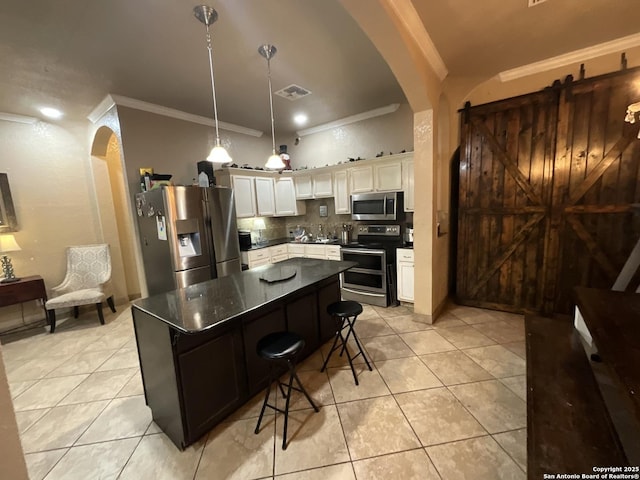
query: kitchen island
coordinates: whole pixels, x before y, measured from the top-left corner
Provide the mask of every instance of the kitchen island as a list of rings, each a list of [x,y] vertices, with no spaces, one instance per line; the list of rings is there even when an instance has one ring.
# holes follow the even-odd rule
[[[336,324],[326,312],[327,305],[340,299],[339,274],[356,263],[305,258],[294,258],[275,264],[261,267],[136,301],[132,307],[133,319],[146,401],[155,422],[180,449],[187,447],[267,385],[269,365],[257,355],[255,347],[259,339],[273,331],[286,330],[298,333],[305,339],[305,348],[300,356],[306,357],[335,334]]]

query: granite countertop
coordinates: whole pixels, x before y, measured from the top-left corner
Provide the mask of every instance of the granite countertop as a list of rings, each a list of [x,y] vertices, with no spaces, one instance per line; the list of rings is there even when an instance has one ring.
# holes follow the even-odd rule
[[[342,245],[339,239],[336,239],[329,242],[296,242],[290,238],[286,237],[277,239],[269,240],[266,243],[258,245],[253,243],[250,248],[242,251],[248,251],[257,250],[269,247],[283,244],[288,243],[294,244],[309,245]]]
[[[306,258],[292,258],[285,261],[256,268],[190,286],[184,289],[176,290],[135,301],[132,308],[144,311],[184,333],[196,333],[204,331],[252,310],[259,308],[301,289],[338,274],[356,265],[355,262],[325,260]],[[270,269],[280,269],[284,267],[295,269],[296,275],[289,279],[279,282],[269,283],[259,278]]]

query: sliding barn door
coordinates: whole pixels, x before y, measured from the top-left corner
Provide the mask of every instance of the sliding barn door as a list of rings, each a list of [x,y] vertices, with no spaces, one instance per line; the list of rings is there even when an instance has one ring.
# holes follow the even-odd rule
[[[636,137],[640,124],[630,125],[624,122],[626,105],[640,100],[640,74],[633,71],[574,83],[569,82],[541,92],[467,109],[462,114],[462,137],[460,171],[457,287],[456,296],[460,303],[510,311],[556,312],[569,313],[572,305],[571,290],[578,285],[609,289],[640,235],[640,223],[630,210],[631,204],[640,202],[640,142]]]
[[[555,124],[557,120],[557,91],[548,91],[473,108],[463,113],[461,159],[460,164],[458,253],[457,274],[457,298],[464,304],[507,310],[541,310],[543,303],[543,279],[540,274],[545,260],[545,240],[549,227],[549,205],[551,194],[549,179],[553,166],[555,143]]]

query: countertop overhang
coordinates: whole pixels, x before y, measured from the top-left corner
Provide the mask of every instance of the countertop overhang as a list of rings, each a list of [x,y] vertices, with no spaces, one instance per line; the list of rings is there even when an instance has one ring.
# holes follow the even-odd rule
[[[271,264],[193,285],[180,289],[138,300],[133,303],[132,308],[140,310],[166,323],[181,332],[189,334],[199,333],[215,327],[302,289],[341,273],[356,265],[356,262],[326,260],[306,258],[292,258],[276,264]],[[294,268],[297,274],[288,280],[272,283],[259,279],[268,270],[283,267]]]

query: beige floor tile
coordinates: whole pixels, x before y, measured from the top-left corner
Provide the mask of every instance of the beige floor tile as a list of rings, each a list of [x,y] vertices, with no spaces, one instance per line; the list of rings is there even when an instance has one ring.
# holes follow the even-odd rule
[[[496,343],[495,341],[484,335],[472,326],[462,326],[458,327],[445,328],[438,330],[439,334],[455,346],[460,349],[483,346],[492,345]]]
[[[402,339],[411,349],[416,355],[421,355],[446,351],[456,350],[456,347],[442,337],[439,333],[434,330],[410,333],[399,335]]]
[[[254,418],[256,422],[258,417],[259,416],[264,399],[265,392],[262,391],[253,397],[223,421],[236,421],[242,419]],[[266,416],[271,416],[275,414],[274,410],[267,408],[264,414]],[[270,397],[273,398],[273,392]]]
[[[395,333],[405,333],[428,330],[432,329],[434,327],[428,321],[427,316],[416,314],[415,313],[410,315],[404,315],[391,317],[386,321]]]
[[[83,435],[77,440],[76,445],[114,440],[131,437],[143,436],[152,421],[151,414],[151,410],[147,407],[143,396],[133,396],[113,400],[96,419]]]
[[[526,365],[524,360],[512,352],[500,345],[494,345],[483,347],[465,349],[464,353],[486,370],[496,377],[507,377],[511,376],[522,375],[526,373]]]
[[[328,369],[331,386],[336,403],[341,403],[356,400],[387,395],[391,393],[384,382],[377,370],[369,371],[364,364],[355,366],[357,377],[360,384],[356,386],[351,370],[341,369]]]
[[[25,460],[27,467],[30,480],[43,480],[48,473],[64,455],[68,449],[64,449],[52,450],[41,452],[26,454],[25,456]]]
[[[499,343],[508,343],[520,341],[524,341],[525,337],[524,324],[519,325],[512,322],[499,321],[489,322],[473,326],[479,331]]]
[[[44,409],[21,411],[15,412],[15,414],[19,432],[22,434],[30,427],[34,424],[51,409],[49,408],[44,408]]]
[[[73,447],[67,452],[46,477],[46,480],[70,480],[96,478],[107,480],[112,480],[116,479],[139,442],[140,438],[125,439],[82,446]]]
[[[526,346],[525,341],[520,341],[522,342],[518,342],[508,343],[502,344],[503,346],[517,355],[526,361]]]
[[[206,436],[181,452],[164,434],[155,434],[143,437],[120,475],[119,480],[193,480],[202,452],[206,438]]]
[[[66,335],[63,333],[57,333],[52,336],[52,340],[55,340],[55,346],[49,351],[56,355],[76,355],[81,352],[90,344],[96,340],[96,336],[89,335],[85,336],[73,335]]]
[[[118,393],[137,371],[134,367],[129,369],[97,372],[90,375],[74,390],[58,404],[63,405],[78,403],[82,403],[99,400],[112,399]]]
[[[37,380],[29,380],[27,381],[21,381],[9,382],[9,386],[12,398],[13,400],[19,395],[39,381]]]
[[[443,385],[432,372],[415,356],[413,357],[376,362],[376,367],[392,393],[398,393],[431,388]]]
[[[362,318],[358,317],[355,324],[355,330],[359,338],[363,339],[367,338],[393,334],[394,332],[384,319],[376,315],[368,318]]]
[[[424,390],[396,395],[396,399],[407,418],[424,446],[464,439],[487,434],[485,430],[450,392],[445,388],[435,388],[437,389]]]
[[[85,374],[83,375],[76,375],[64,377],[48,378],[40,380],[23,393],[15,398],[14,403],[14,408],[16,411],[37,409],[55,406],[89,376]]]
[[[149,427],[145,433],[145,435],[150,435],[155,434],[162,433],[162,430],[153,420],[149,426]]]
[[[490,379],[494,378],[492,375],[481,367],[461,351],[454,351],[438,353],[421,356],[420,358],[435,375],[446,385],[452,385]]]
[[[374,362],[384,360],[413,356],[413,352],[402,339],[399,335],[388,335],[386,336],[375,337],[363,339],[361,341],[369,357],[369,360]]]
[[[360,459],[417,448],[420,444],[401,410],[392,396],[357,401],[337,405],[352,460]]]
[[[477,324],[499,320],[499,317],[496,317],[495,311],[472,307],[460,306],[456,306],[447,310],[447,312],[451,313],[463,321],[468,324]]]
[[[437,329],[455,327],[468,325],[466,323],[456,316],[449,312],[444,312],[436,318],[433,323],[433,327]]]
[[[432,463],[423,449],[417,449],[363,460],[355,461],[353,465],[358,480],[387,480],[391,479],[404,480],[440,480],[440,477]]]
[[[90,351],[107,350],[120,349],[131,339],[129,334],[125,333],[111,332],[107,334],[102,336],[91,343],[86,347],[84,351]]]
[[[517,465],[492,438],[486,437],[470,439],[452,443],[428,447],[427,452],[441,476],[443,480],[464,480],[468,479],[481,480],[525,480],[525,474]]]
[[[302,372],[297,372],[299,378],[303,386],[311,398],[318,407],[335,403],[327,372],[311,371],[304,371]],[[304,394],[293,389],[289,409],[294,410],[307,409],[311,407]],[[279,408],[284,409],[285,405],[285,400],[282,396],[281,392],[277,389],[277,395],[275,395],[277,386],[273,384],[270,396],[270,403],[272,403],[274,396],[277,398],[277,404]],[[284,383],[288,382],[288,376],[280,379]],[[294,379],[293,386],[298,386]],[[286,391],[286,387],[283,387]]]
[[[360,319],[371,318],[380,317],[380,316],[374,307],[370,305],[363,304],[363,311],[358,317],[359,321]]]
[[[274,449],[274,422],[271,420],[265,421],[258,435],[254,433],[255,423],[254,419],[249,419],[221,424],[211,431],[195,476],[195,480],[207,480],[216,478],[232,480],[245,480],[261,478],[271,476],[273,471]]]
[[[276,425],[275,462],[275,474],[277,475],[349,461],[347,446],[336,408],[333,404],[322,408],[316,413],[312,409],[290,412],[289,416],[288,437],[288,446],[286,450],[282,450],[283,415],[278,415]]]
[[[108,404],[107,400],[83,404],[54,407],[31,427],[21,436],[24,453],[29,453],[72,446],[80,436]]]
[[[526,427],[526,403],[510,390],[497,380],[486,381],[448,387],[450,390],[484,427],[490,433],[496,433]]]
[[[36,380],[44,378],[49,373],[56,368],[70,359],[74,355],[56,355],[42,358],[34,358],[21,365],[17,369],[7,370],[7,377],[10,382],[15,382],[29,380]]]
[[[61,365],[50,372],[46,377],[56,377],[80,374],[88,374],[92,373],[113,355],[117,350],[102,350],[104,351],[82,352],[75,355]]]
[[[414,314],[413,308],[406,306],[397,306],[385,307],[373,306],[373,309],[384,319],[397,316]]]
[[[505,432],[493,435],[493,437],[522,469],[525,471],[527,470],[527,429],[522,429]]]
[[[144,388],[141,375],[138,370],[118,393],[115,398],[119,398],[128,396],[143,395],[144,393]]]
[[[318,350],[305,359],[297,365],[297,372],[304,371],[310,371],[308,370],[319,371],[322,367],[324,360],[320,351]]]
[[[327,367],[350,368],[346,354],[339,355],[341,350],[337,348],[331,355]],[[323,345],[321,348],[322,357],[326,359],[330,351],[333,344],[333,339]],[[350,352],[352,356],[358,353],[358,348],[352,337],[350,337],[347,343]],[[353,364],[361,364],[365,363],[364,357],[360,355],[353,360]],[[360,339],[360,344],[364,347],[364,339]],[[346,330],[344,334],[346,335]]]
[[[341,464],[328,466],[289,474],[281,475],[274,477],[278,480],[356,480],[356,478],[351,463],[343,463]]]
[[[512,377],[502,378],[499,380],[520,398],[525,401],[527,396],[526,385],[526,375]]]
[[[140,368],[138,354],[138,350],[126,349],[121,349],[100,366],[97,371],[115,370],[127,368]]]

